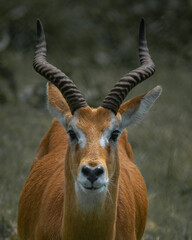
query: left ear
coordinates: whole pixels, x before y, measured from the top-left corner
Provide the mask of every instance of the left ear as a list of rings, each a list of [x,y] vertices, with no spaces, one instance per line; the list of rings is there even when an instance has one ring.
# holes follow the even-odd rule
[[[122,129],[122,130],[128,126],[134,124],[136,124],[142,121],[147,113],[148,113],[153,104],[157,99],[160,95],[162,91],[162,87],[160,86],[158,86],[156,87],[150,91],[142,95],[132,99],[128,101],[121,105],[119,110],[118,113],[120,113],[121,116],[120,121],[120,129]]]
[[[48,82],[47,87],[48,103],[48,107],[51,114],[58,119],[63,126],[64,126],[66,130],[67,128],[68,119],[72,118],[71,112],[69,107],[66,101],[59,90],[55,85],[50,82]]]

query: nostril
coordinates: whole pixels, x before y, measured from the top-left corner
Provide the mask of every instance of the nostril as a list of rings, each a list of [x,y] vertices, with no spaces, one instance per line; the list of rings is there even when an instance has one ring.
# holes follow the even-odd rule
[[[104,168],[101,166],[99,166],[95,168],[94,171],[96,176],[98,177],[104,173]]]
[[[82,167],[82,171],[81,169],[82,173],[86,176],[89,176],[91,172],[91,171],[90,167],[89,167],[85,165]]]
[[[81,172],[84,176],[85,177],[93,184],[100,176],[104,174],[105,171],[103,167],[99,165],[100,166],[95,167],[91,167],[87,165],[83,165],[81,169]]]

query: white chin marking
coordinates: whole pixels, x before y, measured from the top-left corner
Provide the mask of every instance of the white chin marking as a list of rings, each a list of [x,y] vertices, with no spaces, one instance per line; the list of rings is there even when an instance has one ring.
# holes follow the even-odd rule
[[[87,189],[81,184],[76,181],[75,184],[75,191],[77,196],[78,202],[78,204],[82,211],[87,212],[93,211],[94,210],[98,208],[102,208],[102,204],[104,201],[105,196],[107,191],[107,186],[104,185],[97,189]]]

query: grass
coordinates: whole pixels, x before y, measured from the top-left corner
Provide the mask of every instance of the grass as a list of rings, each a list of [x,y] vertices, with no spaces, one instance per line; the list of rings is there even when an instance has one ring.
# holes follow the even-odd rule
[[[192,186],[191,141],[192,137],[191,126],[191,73],[190,66],[186,66],[181,60],[174,61],[173,66],[168,65],[162,56],[156,56],[156,64],[158,68],[157,72],[154,77],[139,86],[129,94],[129,98],[141,94],[159,84],[163,86],[163,93],[144,121],[139,125],[128,129],[129,136],[129,140],[133,148],[135,161],[144,176],[148,188],[149,206],[149,215],[144,240],[155,240],[159,239],[174,240],[192,240]],[[41,139],[48,129],[51,124],[51,117],[45,108],[34,108],[40,103],[35,100],[31,102],[30,98],[34,99],[35,91],[31,94],[26,103],[22,100],[26,91],[26,86],[33,89],[33,86],[42,80],[36,75],[32,73],[30,60],[26,59],[26,66],[23,70],[19,62],[16,64],[14,69],[18,83],[20,92],[20,99],[14,103],[9,103],[0,107],[0,130],[1,134],[0,143],[0,239],[18,239],[15,235],[10,236],[16,228],[18,199]],[[76,83],[84,91],[89,103],[93,105],[98,105],[106,93],[113,85],[127,70],[123,68],[115,69],[97,69],[89,68],[87,77],[91,82],[84,80],[80,86],[83,75],[80,68],[73,74],[72,79],[80,79]],[[45,89],[43,82],[40,88]],[[27,80],[24,76],[30,76]]]

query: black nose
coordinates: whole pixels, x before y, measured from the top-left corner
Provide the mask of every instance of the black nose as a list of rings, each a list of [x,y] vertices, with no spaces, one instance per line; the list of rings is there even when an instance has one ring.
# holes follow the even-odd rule
[[[83,175],[86,176],[89,181],[93,184],[93,182],[97,180],[98,178],[99,177],[104,174],[105,171],[103,166],[100,165],[95,167],[91,167],[87,165],[83,165],[81,170]]]

